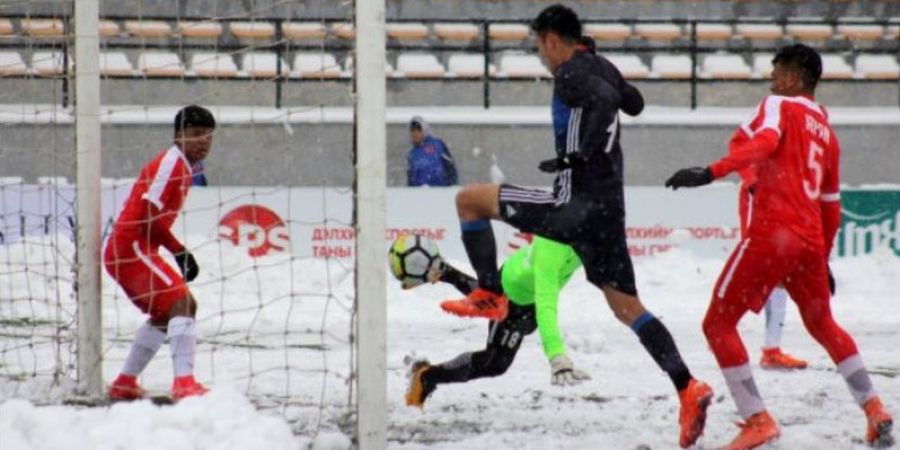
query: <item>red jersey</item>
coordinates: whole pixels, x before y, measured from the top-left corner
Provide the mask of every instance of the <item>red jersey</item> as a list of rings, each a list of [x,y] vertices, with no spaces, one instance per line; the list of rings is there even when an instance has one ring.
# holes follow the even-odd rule
[[[710,166],[714,178],[720,178],[731,172],[755,168],[756,179],[753,200],[753,217],[748,230],[749,235],[759,234],[770,235],[781,229],[788,229],[804,241],[821,246],[829,253],[840,219],[839,168],[840,148],[837,136],[829,124],[826,110],[812,100],[803,96],[789,97],[771,95],[764,98],[752,119],[741,126],[732,139],[728,155]]]
[[[172,252],[177,253],[184,250],[183,245],[172,235],[170,230],[184,202],[191,184],[192,171],[191,166],[180,149],[174,145],[159,154],[143,167],[114,226],[113,235],[119,238],[145,240],[141,242],[154,249],[162,245]]]

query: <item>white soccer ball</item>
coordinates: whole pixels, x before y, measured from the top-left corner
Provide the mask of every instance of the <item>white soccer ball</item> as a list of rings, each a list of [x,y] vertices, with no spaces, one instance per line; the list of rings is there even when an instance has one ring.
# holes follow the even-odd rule
[[[393,275],[400,281],[405,290],[429,282],[434,282],[440,269],[441,259],[437,245],[426,237],[418,235],[403,235],[396,239],[389,249],[388,256],[389,266]]]

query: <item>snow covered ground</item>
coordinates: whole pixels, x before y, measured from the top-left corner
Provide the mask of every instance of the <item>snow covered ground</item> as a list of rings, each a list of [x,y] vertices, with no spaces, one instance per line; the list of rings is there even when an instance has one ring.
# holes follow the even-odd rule
[[[22,329],[39,336],[52,330],[64,338],[72,331],[65,327],[5,325],[0,334],[0,449],[130,449],[347,448],[350,355],[349,346],[352,276],[340,263],[294,259],[282,254],[251,260],[243,250],[210,242],[196,250],[203,274],[191,287],[200,303],[199,319],[201,339],[196,375],[214,388],[210,395],[161,408],[145,402],[96,408],[59,405],[68,382],[52,387],[47,376],[14,381],[8,377],[15,369],[44,374],[59,353],[66,359],[69,346],[22,346]],[[502,377],[440,387],[421,410],[404,407],[402,398],[406,385],[403,357],[413,352],[437,362],[484,345],[486,322],[446,316],[438,308],[439,300],[456,294],[450,286],[429,286],[403,292],[393,280],[389,284],[389,337],[388,384],[391,449],[676,449],[678,401],[670,384],[628,328],[616,322],[597,291],[578,274],[562,296],[560,318],[571,358],[594,379],[581,386],[562,388],[551,386],[548,366],[536,335],[528,336],[512,368]],[[825,353],[803,330],[794,306],[790,304],[783,348],[810,361],[810,369],[795,373],[755,371],[761,393],[783,429],[778,449],[861,449],[865,420]],[[738,419],[722,378],[699,328],[711,288],[723,262],[675,252],[636,261],[638,285],[645,305],[668,325],[693,373],[717,390],[705,433],[696,448],[713,449],[727,442],[737,430],[731,423]],[[832,303],[837,319],[854,335],[886,405],[900,412],[900,315],[897,292],[900,262],[891,254],[833,261],[839,291]],[[107,278],[104,285],[105,379],[110,381],[118,371],[132,333],[142,318]],[[43,289],[48,279],[66,273],[65,263],[52,274],[20,271],[24,260],[34,261],[47,247],[16,244],[0,253],[0,295],[12,300]],[[27,316],[65,321],[74,310],[66,292],[49,291],[40,295],[60,299],[60,307],[35,301],[0,301],[0,318]],[[172,376],[168,349],[164,347],[141,381],[150,390],[165,391]],[[748,315],[740,326],[753,360],[757,360],[763,337],[763,317]]]

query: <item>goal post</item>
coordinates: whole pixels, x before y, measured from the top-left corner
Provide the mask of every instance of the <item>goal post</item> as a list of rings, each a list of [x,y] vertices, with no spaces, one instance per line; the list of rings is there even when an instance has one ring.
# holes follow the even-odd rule
[[[77,298],[77,377],[79,393],[96,399],[103,395],[102,358],[102,331],[100,262],[101,246],[101,152],[99,57],[99,0],[80,0],[75,2],[75,50],[77,60],[75,78],[75,138],[76,142],[77,226],[76,246],[77,274],[76,294]]]
[[[356,49],[355,170],[354,212],[357,229],[356,294],[357,396],[357,428],[359,448],[376,450],[386,448],[387,436],[386,367],[387,322],[384,249],[386,192],[385,57],[385,0],[356,0]]]

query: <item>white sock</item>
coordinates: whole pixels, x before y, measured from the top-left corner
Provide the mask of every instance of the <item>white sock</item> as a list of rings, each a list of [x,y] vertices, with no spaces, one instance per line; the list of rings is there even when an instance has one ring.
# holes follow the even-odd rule
[[[168,327],[168,333],[173,361],[173,366],[175,377],[179,377],[193,374],[193,367],[196,350],[197,336],[195,319],[190,317],[178,316],[169,320]]]
[[[136,331],[131,348],[121,373],[125,375],[136,376],[142,372],[158,351],[165,339],[166,334],[157,328],[146,322]]]
[[[777,287],[771,292],[765,307],[766,325],[766,335],[764,349],[779,348],[781,343],[786,312],[786,304],[788,295],[785,289]]]
[[[868,400],[876,396],[877,394],[872,384],[863,362],[858,353],[841,361],[838,365],[838,371],[845,380],[852,395],[857,403],[861,406],[865,404]]]
[[[752,375],[751,365],[748,362],[742,365],[722,369],[723,374],[739,413],[743,419],[747,419],[753,415],[766,409],[759,393]]]

